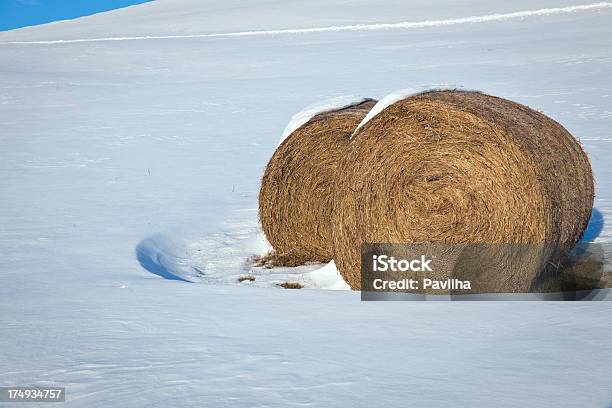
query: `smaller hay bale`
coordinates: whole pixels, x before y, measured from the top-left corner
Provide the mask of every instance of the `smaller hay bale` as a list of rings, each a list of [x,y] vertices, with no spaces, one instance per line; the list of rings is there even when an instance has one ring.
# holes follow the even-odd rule
[[[334,174],[347,146],[352,133],[376,101],[368,99],[352,105],[318,114],[289,134],[278,147],[267,165],[261,184],[259,196],[259,216],[264,233],[277,254],[274,261],[275,266],[296,266],[309,262],[328,262],[332,256],[331,223],[333,182]]]

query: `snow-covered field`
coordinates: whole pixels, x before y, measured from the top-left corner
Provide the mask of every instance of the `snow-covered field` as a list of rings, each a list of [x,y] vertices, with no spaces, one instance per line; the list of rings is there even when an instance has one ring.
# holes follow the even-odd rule
[[[246,258],[266,249],[257,222],[257,194],[262,171],[292,115],[309,104],[349,95],[378,98],[398,89],[422,90],[434,87],[477,89],[527,104],[557,119],[585,144],[597,178],[596,216],[586,237],[601,243],[612,239],[612,3],[565,1],[386,1],[237,1],[163,0],[72,21],[0,33],[0,385],[66,385],[68,406],[88,407],[287,407],[291,406],[542,407],[612,407],[612,302],[360,302],[359,293],[315,289],[343,287],[313,265],[289,271],[249,268]],[[311,290],[282,290],[274,282],[301,279]],[[253,270],[256,282],[237,284],[237,276]]]

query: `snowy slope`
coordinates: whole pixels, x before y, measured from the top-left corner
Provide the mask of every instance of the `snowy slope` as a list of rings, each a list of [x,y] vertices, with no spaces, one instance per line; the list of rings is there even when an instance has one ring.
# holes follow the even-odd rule
[[[362,95],[379,99],[395,89],[445,87],[477,89],[530,105],[558,120],[582,141],[592,160],[597,185],[596,218],[587,235],[591,241],[612,241],[612,216],[612,8],[604,7],[573,12],[529,14],[518,18],[370,30],[308,32],[230,37],[181,38],[11,45],[6,42],[219,33],[381,23],[436,21],[578,5],[580,1],[478,1],[404,2],[334,1],[222,2],[164,0],[68,22],[0,33],[0,381],[0,385],[35,384],[66,385],[68,407],[122,407],[365,406],[566,407],[584,406],[608,408],[612,402],[611,303],[477,303],[359,302],[359,293],[310,289],[295,291],[274,288],[277,279],[323,282],[311,266],[299,271],[253,271],[263,284],[237,284],[236,277],[251,270],[245,259],[266,249],[257,224],[257,194],[262,171],[292,115],[309,104],[344,95]]]
[[[512,2],[493,2],[482,0],[440,1],[433,5],[427,0],[416,0],[409,2],[398,0],[388,0],[382,3],[370,0],[349,0],[337,1],[315,0],[311,1],[295,0],[291,1],[275,0],[258,1],[252,0],[228,0],[221,2],[210,0],[157,0],[152,2],[73,20],[69,20],[41,26],[23,28],[0,34],[3,41],[21,41],[143,36],[188,35],[260,30],[299,29],[324,26],[339,26],[355,24],[394,23],[400,21],[426,21],[470,16],[474,13],[481,14],[511,13],[528,9],[552,8],[574,6],[580,3],[570,0],[541,0],[536,4],[527,0],[516,0]]]

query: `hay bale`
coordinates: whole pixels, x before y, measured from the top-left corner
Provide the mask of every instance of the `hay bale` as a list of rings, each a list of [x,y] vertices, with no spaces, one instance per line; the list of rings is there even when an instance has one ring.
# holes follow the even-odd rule
[[[580,145],[561,125],[542,114],[517,103],[476,92],[454,91],[431,91],[401,99],[385,108],[356,131],[336,173],[334,199],[334,259],[341,274],[353,289],[360,289],[360,247],[362,243],[461,243],[522,244],[533,245],[538,250],[520,250],[531,264],[494,271],[504,276],[479,277],[482,284],[471,292],[532,292],[542,269],[558,261],[561,253],[574,246],[585,230],[592,210],[594,191],[592,171],[587,157]],[[504,252],[499,258],[509,259]]]
[[[296,129],[282,141],[267,165],[262,181],[259,196],[259,216],[264,233],[280,259],[286,259],[287,265],[302,264],[307,261],[328,262],[332,255],[331,230],[330,226],[333,184],[333,176],[341,158],[344,154],[351,135],[357,126],[376,102],[368,99],[352,105],[318,114]]]

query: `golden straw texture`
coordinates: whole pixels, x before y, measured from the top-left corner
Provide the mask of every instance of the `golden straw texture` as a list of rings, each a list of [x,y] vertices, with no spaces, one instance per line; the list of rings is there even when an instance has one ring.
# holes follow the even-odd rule
[[[259,196],[259,216],[264,233],[276,252],[288,261],[287,265],[301,264],[307,261],[328,262],[332,255],[331,230],[331,215],[333,184],[333,177],[340,161],[344,155],[351,135],[376,101],[367,100],[358,104],[341,109],[316,115],[289,135],[276,150],[266,168],[262,181]]]
[[[390,105],[355,132],[336,173],[334,199],[333,257],[340,272],[352,289],[360,289],[360,248],[362,243],[450,243],[533,244],[542,245],[541,259],[537,268],[507,268],[505,274],[480,285],[474,292],[526,292],[532,290],[534,282],[542,269],[558,261],[558,254],[574,246],[584,232],[590,217],[594,195],[593,176],[588,158],[577,141],[557,122],[523,105],[481,93],[449,90],[427,92],[409,97]]]

